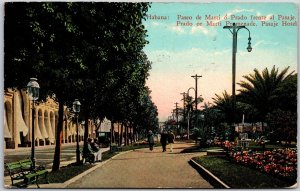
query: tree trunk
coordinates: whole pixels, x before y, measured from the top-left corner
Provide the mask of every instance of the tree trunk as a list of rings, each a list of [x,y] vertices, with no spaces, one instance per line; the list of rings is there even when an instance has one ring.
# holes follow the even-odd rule
[[[132,145],[132,138],[133,140],[132,135],[132,124],[130,121],[130,127],[129,125],[130,129],[128,129],[128,144]]]
[[[84,140],[83,146],[83,150],[86,151],[88,150],[88,135],[89,119],[89,110],[87,109],[85,109],[84,122],[85,120],[84,126],[84,130],[85,128],[84,133],[84,137],[83,142]]]
[[[121,125],[120,138],[120,142],[122,146],[123,140],[123,127],[124,125],[122,121]]]
[[[111,120],[111,126],[110,139],[110,152],[112,152],[112,141],[114,129],[114,120],[112,115]]]
[[[63,133],[62,128],[63,130],[63,123],[64,105],[64,101],[59,100],[59,107],[58,114],[59,114],[58,118],[58,122],[56,134],[56,143],[55,147],[54,158],[53,162],[52,171],[56,171],[59,170],[60,164],[60,160],[61,146],[63,134],[61,133]]]
[[[115,131],[114,130],[114,125],[112,123],[112,133],[111,131],[112,135],[112,143],[116,143]]]
[[[125,146],[129,145],[128,144],[128,126],[126,122],[125,127]]]
[[[121,146],[120,131],[120,123],[118,123],[118,146]]]
[[[136,141],[135,136],[135,132],[136,132],[135,128],[132,128],[132,139],[134,144]]]

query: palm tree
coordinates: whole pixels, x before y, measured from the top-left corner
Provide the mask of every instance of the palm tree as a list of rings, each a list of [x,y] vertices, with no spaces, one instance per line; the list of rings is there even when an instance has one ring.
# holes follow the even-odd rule
[[[246,80],[238,83],[242,89],[238,90],[240,92],[239,96],[240,102],[251,105],[253,107],[253,111],[256,111],[257,120],[262,121],[262,128],[267,114],[272,111],[279,106],[277,101],[278,95],[278,89],[285,80],[285,79],[289,79],[293,72],[288,74],[289,66],[280,72],[274,65],[270,73],[266,67],[261,73],[256,69],[254,69],[254,73],[249,75],[243,76]]]
[[[281,110],[294,112],[295,114],[297,111],[297,73],[285,78],[285,80],[281,84],[279,88],[277,88],[278,97],[278,101]]]
[[[220,112],[224,114],[225,121],[230,124],[233,122],[232,113],[233,115],[232,102],[232,97],[228,94],[226,90],[222,93],[222,96],[215,94],[216,96],[216,98],[211,98],[214,100],[215,108],[220,111]]]

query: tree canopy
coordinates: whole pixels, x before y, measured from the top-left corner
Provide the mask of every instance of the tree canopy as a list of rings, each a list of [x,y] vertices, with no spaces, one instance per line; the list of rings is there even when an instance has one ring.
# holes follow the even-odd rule
[[[5,50],[4,84],[5,88],[24,88],[30,77],[37,77],[41,88],[41,99],[44,100],[49,96],[53,98],[59,102],[59,120],[56,138],[57,138],[56,147],[59,147],[62,127],[63,113],[63,105],[71,106],[74,99],[78,98],[82,104],[83,114],[82,119],[97,118],[102,119],[106,116],[110,120],[113,116],[116,120],[137,122],[139,117],[156,123],[150,125],[157,126],[157,110],[147,90],[145,83],[151,68],[151,63],[143,52],[143,47],[148,43],[145,38],[147,32],[142,23],[150,3],[139,3],[55,2],[37,2],[33,3],[17,2],[5,3],[5,31],[4,52]],[[54,171],[59,168],[59,148],[56,148]],[[141,101],[145,99],[150,99],[147,104]],[[143,111],[149,110],[149,112],[140,112],[143,106]]]

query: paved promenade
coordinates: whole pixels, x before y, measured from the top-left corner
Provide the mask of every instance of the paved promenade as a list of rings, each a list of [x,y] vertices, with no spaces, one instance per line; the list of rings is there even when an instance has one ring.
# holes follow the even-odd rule
[[[69,188],[213,188],[210,184],[201,177],[198,172],[189,165],[188,162],[193,156],[198,156],[205,153],[180,153],[184,148],[192,146],[192,144],[182,143],[178,143],[174,145],[174,149],[172,153],[168,150],[163,153],[161,148],[155,148],[152,152],[148,149],[141,149],[129,152],[123,153],[115,157],[106,163],[102,165],[85,175],[70,181],[66,184],[64,184],[64,187]]]
[[[126,188],[213,188],[208,182],[204,180],[194,168],[187,163],[192,157],[206,154],[204,153],[179,153],[185,148],[193,146],[195,143],[175,143],[173,152],[168,151],[163,153],[161,147],[156,147],[152,152],[148,149],[140,149],[133,151],[122,152],[110,159],[100,163],[95,163],[95,166],[81,174],[78,175],[64,183],[59,183],[41,184],[40,188]],[[54,147],[52,148],[38,148],[36,152],[38,163],[46,165],[49,169],[52,165]],[[61,165],[63,166],[75,161],[75,145],[62,147],[62,160]],[[30,149],[24,149],[17,152],[5,151],[5,162],[17,160],[30,156]],[[4,187],[9,188],[11,183],[9,176],[4,176]],[[36,184],[28,185],[28,188],[36,188]],[[102,151],[108,150],[110,148],[103,148]]]

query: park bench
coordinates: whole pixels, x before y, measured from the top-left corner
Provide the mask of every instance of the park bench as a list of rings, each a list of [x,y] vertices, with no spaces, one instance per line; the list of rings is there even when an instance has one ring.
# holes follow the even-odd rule
[[[89,164],[95,163],[94,155],[90,153],[86,154],[85,155],[82,151],[81,153],[82,157],[83,161],[82,160],[83,164],[84,164],[88,162],[91,163]]]
[[[45,179],[47,183],[49,183],[48,178],[48,171],[46,170],[44,166],[39,166],[35,168],[33,168],[33,163],[31,159],[30,158],[28,159],[21,160],[15,162],[5,163],[5,167],[9,174],[12,182],[12,186],[19,186],[17,187],[23,186],[27,186],[27,185],[35,182],[39,189],[38,180],[41,177]],[[14,181],[19,181],[15,184]]]
[[[122,152],[123,150],[124,149],[120,146],[116,145],[111,145],[111,151],[112,153],[117,152]]]

